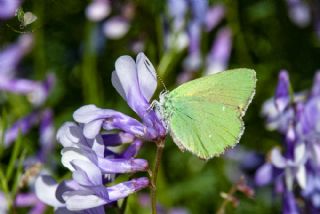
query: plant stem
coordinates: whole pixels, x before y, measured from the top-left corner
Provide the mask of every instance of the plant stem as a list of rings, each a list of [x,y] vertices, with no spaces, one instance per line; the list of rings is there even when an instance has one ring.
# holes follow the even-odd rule
[[[164,146],[165,141],[163,138],[156,143],[157,147],[156,156],[155,160],[154,167],[151,174],[151,198],[152,214],[156,214],[157,213],[156,206],[157,202],[156,195],[156,191],[157,187],[156,185],[158,172],[160,167],[161,160]]]
[[[225,212],[226,207],[227,205],[227,204],[231,201],[227,199],[229,198],[225,198],[223,202],[216,213],[217,214],[224,214]],[[236,191],[237,190],[236,185],[233,185],[232,187],[227,194],[229,196],[227,197],[232,196],[233,196],[233,195]]]

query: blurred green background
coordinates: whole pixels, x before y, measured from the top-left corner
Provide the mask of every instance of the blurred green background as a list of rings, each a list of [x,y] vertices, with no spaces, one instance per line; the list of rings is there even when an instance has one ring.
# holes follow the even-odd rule
[[[106,39],[101,33],[101,24],[88,21],[85,16],[85,9],[90,1],[60,0],[25,0],[21,7],[26,11],[31,11],[38,17],[37,21],[23,31],[32,31],[35,37],[34,49],[20,63],[21,71],[18,75],[41,81],[47,72],[55,72],[58,82],[46,105],[52,107],[55,115],[54,120],[56,129],[64,122],[72,120],[72,113],[83,105],[93,103],[100,107],[114,109],[136,117],[133,112],[117,93],[111,84],[111,73],[114,69],[114,62],[120,55],[136,55],[130,47],[135,40],[143,39],[145,46],[145,53],[156,68],[163,56],[158,29],[166,7],[166,1],[148,0],[134,0],[130,1],[135,7],[135,15],[131,21],[129,31],[123,38],[116,40]],[[273,145],[281,145],[281,139],[278,133],[266,131],[264,121],[260,115],[261,107],[264,101],[273,95],[277,80],[277,75],[280,69],[288,69],[295,92],[310,88],[315,71],[319,68],[320,39],[316,34],[312,23],[302,28],[297,26],[289,19],[287,5],[284,0],[229,0],[225,1],[210,1],[210,5],[222,2],[226,8],[226,18],[219,24],[229,26],[232,30],[233,47],[228,68],[248,67],[256,70],[258,79],[256,95],[245,117],[246,130],[240,142],[242,147],[265,155]],[[228,170],[236,168],[239,163],[225,158],[215,158],[206,162],[200,160],[188,153],[181,153],[168,136],[159,178],[159,202],[165,207],[184,207],[192,213],[214,213],[223,202],[220,193],[229,191],[233,183],[227,175]],[[249,199],[238,193],[240,204],[236,209],[229,205],[226,213],[265,213],[280,212],[280,199],[273,195],[270,187],[257,188],[255,199]],[[1,110],[6,113],[6,118],[9,124],[30,112],[32,108],[25,98],[16,95],[0,93],[8,99],[0,103]],[[15,41],[20,34],[12,29],[21,30],[19,21],[14,18],[0,23],[0,49]],[[182,59],[187,56],[187,51],[183,51],[175,64],[168,69],[168,75],[162,79],[169,89],[175,88],[177,76],[182,72]],[[59,162],[61,147],[57,142],[55,152],[50,158],[57,164],[53,168],[56,178],[70,177],[70,173]],[[23,138],[30,154],[36,151],[38,143],[37,128]],[[142,208],[138,203],[139,193],[129,197],[128,213],[143,213]],[[203,53],[207,53],[216,35],[216,30],[204,35],[201,45]],[[148,159],[152,164],[155,151],[155,145],[146,143],[139,156]],[[113,1],[113,8],[119,8],[128,1]],[[149,213],[149,209],[144,207],[145,213]],[[1,159],[6,161],[7,154]],[[13,149],[9,147],[7,155]],[[117,9],[113,9],[112,13],[116,13]],[[196,76],[202,76],[201,71]],[[161,83],[158,91],[162,90]]]

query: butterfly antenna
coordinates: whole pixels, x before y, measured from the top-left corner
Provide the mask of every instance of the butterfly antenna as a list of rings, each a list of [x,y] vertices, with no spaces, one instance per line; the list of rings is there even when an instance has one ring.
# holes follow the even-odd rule
[[[162,79],[158,74],[159,73],[156,73],[157,77],[161,83],[165,90],[166,91],[168,91],[165,85],[163,80]]]

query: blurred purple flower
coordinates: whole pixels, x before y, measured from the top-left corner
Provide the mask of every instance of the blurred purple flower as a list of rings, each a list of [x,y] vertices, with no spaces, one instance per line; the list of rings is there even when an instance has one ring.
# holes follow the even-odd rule
[[[308,206],[310,210],[318,210],[317,198],[319,194],[317,181],[319,174],[315,173],[320,169],[320,162],[319,158],[320,152],[320,131],[318,122],[320,117],[319,80],[319,72],[315,76],[313,86],[309,93],[305,92],[296,94],[291,93],[289,78],[287,71],[281,71],[279,75],[279,79],[274,98],[266,102],[263,107],[263,113],[267,120],[267,124],[270,128],[278,130],[285,138],[284,145],[284,150],[282,155],[279,148],[274,148],[271,153],[271,163],[267,163],[258,170],[256,176],[256,180],[258,184],[267,184],[270,180],[270,175],[275,169],[283,172],[275,176],[272,174],[272,178],[278,180],[279,178],[283,179],[283,184],[281,190],[283,197],[283,213],[299,213],[297,205],[295,201],[295,194],[305,197],[305,202]],[[294,187],[296,182],[300,187],[299,191],[295,191]],[[268,178],[262,176],[269,174]]]
[[[0,19],[7,19],[11,18],[16,15],[16,10],[17,10],[21,3],[21,1],[19,0],[0,0]]]
[[[9,78],[14,76],[17,68],[18,63],[21,61],[22,57],[28,53],[31,50],[33,42],[33,35],[31,34],[25,34],[21,36],[20,36],[17,42],[7,47],[3,50],[0,51],[0,80],[3,78]],[[13,0],[8,0],[11,1],[15,1]],[[1,7],[0,10],[1,12]]]
[[[98,21],[100,21],[107,17],[110,14],[111,10],[111,6],[109,0],[93,0],[88,6],[86,9],[86,15],[89,20],[97,22]]]
[[[222,29],[217,33],[216,39],[209,54],[206,59],[207,63],[206,68],[206,73],[207,75],[212,74],[223,71],[227,68],[228,62],[231,54],[232,44],[232,33],[230,29],[226,27]]]
[[[53,74],[49,74],[46,79],[42,82],[32,81],[34,80],[22,79],[7,78],[4,76],[0,76],[0,90],[18,94],[27,95],[31,103],[32,103],[36,106],[40,106],[48,97],[49,93],[50,93],[55,81],[55,78]]]
[[[121,16],[117,17],[113,17],[104,22],[103,27],[103,31],[106,37],[110,39],[119,39],[123,37],[129,30],[130,25],[129,24],[128,20],[123,17],[119,17]]]
[[[15,201],[15,206],[21,208],[31,207],[32,209],[27,213],[34,214],[40,214],[44,213],[46,207],[44,203],[43,203],[38,199],[34,193],[20,193],[16,196]],[[1,212],[3,214],[8,213],[8,205],[9,207],[7,200],[2,192],[0,192],[0,214]]]
[[[97,22],[104,21],[103,25],[102,30],[105,36],[106,37],[110,39],[119,39],[123,37],[129,31],[130,25],[130,21],[133,17],[134,13],[134,7],[130,4],[125,5],[122,7],[123,11],[119,14],[115,16],[110,17],[106,20],[104,19],[108,17],[111,12],[112,6],[111,1],[107,0],[93,0],[88,6],[86,9],[86,15],[88,19],[94,22]]]
[[[287,0],[288,10],[289,17],[291,20],[293,22],[300,27],[305,27],[310,23],[311,19],[311,10],[308,4],[305,2],[301,0]]]
[[[216,5],[208,9],[205,18],[205,20],[206,30],[209,31],[213,30],[219,23],[224,17],[225,15],[225,7],[222,5]]]

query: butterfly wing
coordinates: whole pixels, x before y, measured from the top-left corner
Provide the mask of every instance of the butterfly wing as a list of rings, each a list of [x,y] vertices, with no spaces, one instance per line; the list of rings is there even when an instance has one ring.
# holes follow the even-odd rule
[[[169,115],[168,122],[171,135],[174,141],[181,149],[190,151],[203,159],[207,159],[220,154],[228,147],[233,146],[239,141],[244,129],[242,118],[254,95],[256,82],[255,71],[248,69],[236,69],[215,74],[191,81],[182,85],[170,92],[165,103],[165,111],[169,111]]]

